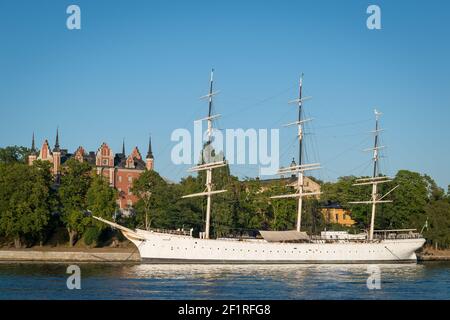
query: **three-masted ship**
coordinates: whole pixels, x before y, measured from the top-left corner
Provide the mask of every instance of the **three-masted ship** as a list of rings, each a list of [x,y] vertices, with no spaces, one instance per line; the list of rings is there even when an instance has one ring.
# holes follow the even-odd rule
[[[95,218],[120,230],[138,249],[143,262],[154,263],[185,263],[268,264],[305,263],[360,263],[405,262],[416,261],[416,251],[424,245],[425,239],[413,229],[395,230],[374,230],[377,203],[390,202],[384,198],[393,190],[382,196],[378,194],[378,185],[392,180],[385,176],[380,176],[378,171],[379,151],[382,147],[378,143],[380,113],[376,112],[375,141],[372,149],[374,167],[372,177],[357,180],[356,185],[372,185],[372,195],[370,200],[357,202],[372,205],[369,232],[358,235],[354,235],[340,232],[322,232],[321,236],[313,236],[301,231],[302,203],[304,197],[317,196],[319,192],[308,192],[304,186],[304,175],[306,171],[320,169],[320,163],[304,164],[303,149],[304,123],[311,120],[303,118],[303,104],[310,98],[302,96],[303,74],[300,79],[298,98],[292,101],[298,107],[298,119],[286,126],[296,125],[298,129],[298,164],[279,170],[278,174],[297,174],[295,193],[273,196],[274,199],[293,198],[297,199],[297,217],[296,230],[278,231],[259,231],[261,238],[249,239],[226,238],[214,239],[210,238],[210,224],[212,196],[227,190],[213,190],[212,175],[213,170],[227,165],[226,161],[209,160],[190,169],[191,172],[206,171],[206,183],[204,192],[183,196],[186,197],[207,197],[205,229],[197,239],[189,233],[167,232],[138,229],[133,230],[99,217]],[[212,115],[213,98],[217,92],[213,92],[213,70],[211,71],[209,92],[205,97],[208,101],[208,115],[201,121],[207,121],[207,139],[210,144],[213,130],[213,120],[220,115]]]

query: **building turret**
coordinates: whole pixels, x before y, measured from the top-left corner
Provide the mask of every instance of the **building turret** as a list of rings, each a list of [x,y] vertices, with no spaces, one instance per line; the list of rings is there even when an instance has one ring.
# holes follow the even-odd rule
[[[293,158],[291,164],[290,165],[291,169],[292,167],[296,167],[296,165],[295,158]],[[294,173],[292,173],[291,177],[296,177],[296,174]]]
[[[146,157],[146,166],[147,170],[153,170],[154,166],[154,159],[152,151],[151,141],[151,137],[150,135],[149,140],[148,151]]]
[[[61,151],[59,143],[59,129],[57,128],[56,136],[55,145],[53,149],[53,174],[55,175],[56,179],[57,182],[59,177],[60,172],[61,160]]]
[[[31,152],[29,156],[28,157],[28,164],[31,165],[32,165],[35,160],[37,159],[37,154],[35,146],[35,140],[34,133],[33,131],[32,139]]]

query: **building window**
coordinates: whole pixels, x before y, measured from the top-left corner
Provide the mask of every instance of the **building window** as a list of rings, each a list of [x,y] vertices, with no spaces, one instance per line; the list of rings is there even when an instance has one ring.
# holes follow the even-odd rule
[[[103,159],[103,165],[108,165],[108,160],[107,159]]]
[[[128,194],[131,195],[132,195],[132,193],[131,188],[128,188]]]
[[[130,182],[132,182],[132,177],[130,175],[128,178],[128,182],[132,183]]]
[[[119,176],[118,178],[119,182],[122,182],[122,176]]]

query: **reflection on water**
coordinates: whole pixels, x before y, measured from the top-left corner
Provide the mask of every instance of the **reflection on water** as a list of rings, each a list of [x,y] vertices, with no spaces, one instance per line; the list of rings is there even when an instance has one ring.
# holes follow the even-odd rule
[[[381,290],[369,290],[366,285],[368,265],[230,265],[168,265],[132,264],[81,264],[81,290],[67,290],[66,280],[69,275],[65,273],[68,264],[0,264],[0,299],[450,299],[449,287],[450,281],[450,263],[429,263],[427,264],[377,264],[381,272]]]

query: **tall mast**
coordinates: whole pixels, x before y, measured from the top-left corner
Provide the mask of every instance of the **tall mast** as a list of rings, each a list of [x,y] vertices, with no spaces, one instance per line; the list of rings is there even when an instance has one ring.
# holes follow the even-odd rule
[[[311,98],[312,97],[302,97],[303,77],[303,73],[301,74],[299,85],[299,98],[291,101],[288,103],[296,103],[298,107],[298,120],[292,123],[286,124],[285,126],[297,125],[298,132],[297,137],[299,142],[298,159],[298,165],[280,169],[277,173],[281,174],[292,173],[297,173],[297,192],[293,194],[280,195],[271,197],[275,199],[280,198],[297,198],[297,220],[296,229],[299,233],[301,229],[302,206],[303,202],[303,197],[308,196],[317,195],[321,192],[304,192],[304,171],[319,169],[320,165],[319,163],[307,164],[303,164],[302,154],[303,150],[303,123],[313,120],[311,119],[302,119],[302,110],[303,102]]]
[[[217,190],[213,191],[212,176],[212,169],[224,166],[227,164],[225,161],[213,162],[209,159],[205,159],[205,163],[192,168],[189,171],[193,172],[206,170],[206,179],[205,188],[204,192],[183,196],[183,198],[202,196],[207,196],[206,220],[205,225],[205,238],[208,239],[210,238],[210,226],[211,204],[211,195],[224,192],[227,190]],[[209,93],[201,98],[208,98],[208,117],[199,120],[207,120],[207,144],[210,149],[212,132],[213,130],[212,124],[212,120],[220,116],[221,115],[212,115],[212,110],[213,96],[217,94],[219,91],[213,92],[213,80],[214,70],[212,68],[210,76],[210,82]]]
[[[355,186],[360,185],[372,185],[371,201],[359,201],[349,202],[352,204],[371,204],[372,206],[370,224],[368,236],[368,240],[373,241],[375,219],[376,211],[376,204],[379,203],[393,202],[390,200],[382,200],[386,195],[393,191],[396,187],[392,189],[383,196],[378,195],[378,184],[392,181],[392,179],[386,176],[378,176],[378,168],[379,154],[378,150],[384,148],[384,146],[378,146],[379,132],[383,130],[379,128],[379,118],[383,114],[374,109],[375,117],[375,130],[373,131],[374,135],[374,148],[365,149],[365,151],[373,151],[373,173],[371,178],[364,178],[356,180]]]
[[[377,112],[377,110],[374,110],[376,120],[375,123],[374,137],[373,160],[373,173],[372,177],[374,180],[377,176],[378,154],[378,138],[379,132],[378,128],[379,120],[381,113]],[[378,192],[377,191],[377,183],[373,183],[372,186],[372,207],[370,227],[369,236],[369,240],[373,240],[374,227],[376,210],[376,201]]]
[[[299,165],[302,165],[302,145],[303,135],[301,122],[302,118],[302,86],[303,78],[304,74],[302,73],[299,84],[299,89],[298,108],[298,130],[299,150],[299,157],[298,161]]]

